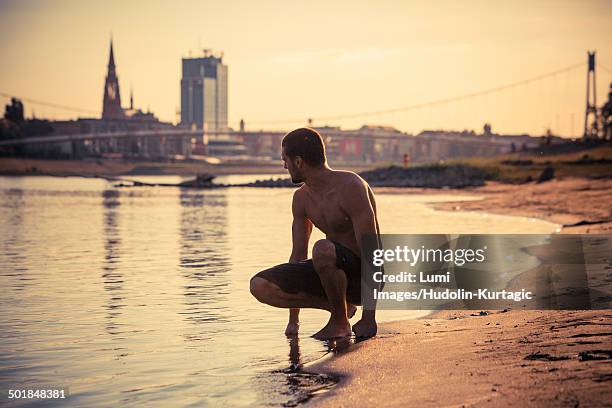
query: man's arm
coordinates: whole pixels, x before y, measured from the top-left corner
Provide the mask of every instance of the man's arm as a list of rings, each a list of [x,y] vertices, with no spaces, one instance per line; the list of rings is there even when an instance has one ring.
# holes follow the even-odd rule
[[[294,263],[307,259],[308,255],[308,244],[312,229],[312,222],[307,218],[302,197],[302,193],[299,189],[294,192],[292,206],[293,219],[292,226],[292,250],[289,262]],[[285,333],[287,335],[293,335],[298,333],[299,327],[299,308],[292,308],[290,311],[289,321]]]
[[[374,235],[378,238],[379,233],[374,198],[369,186],[362,179],[357,176],[354,180],[347,184],[347,190],[344,196],[349,198],[345,202],[344,207],[351,219],[357,244],[361,254],[363,246],[363,237],[367,235]],[[367,338],[375,336],[377,332],[377,326],[375,318],[376,303],[372,296],[365,296],[372,301],[362,305],[362,319],[353,326],[353,330],[357,338]],[[362,262],[368,262],[367,259],[362,259]],[[366,284],[370,279],[365,279]]]
[[[311,221],[307,218],[302,196],[303,193],[298,189],[295,192],[293,196],[292,207],[293,220],[292,225],[292,252],[289,261],[291,263],[298,262],[307,259],[308,255],[308,244],[313,226]]]

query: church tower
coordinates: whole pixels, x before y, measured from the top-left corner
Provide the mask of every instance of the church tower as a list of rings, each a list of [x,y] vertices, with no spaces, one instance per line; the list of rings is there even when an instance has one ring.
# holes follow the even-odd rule
[[[124,117],[124,113],[121,104],[121,99],[118,79],[116,74],[112,39],[111,37],[110,48],[110,52],[108,66],[108,70],[105,82],[104,90],[103,105],[102,119],[119,119]]]

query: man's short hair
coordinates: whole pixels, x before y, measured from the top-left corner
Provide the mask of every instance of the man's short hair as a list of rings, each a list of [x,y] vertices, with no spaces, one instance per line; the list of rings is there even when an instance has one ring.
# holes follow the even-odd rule
[[[294,158],[300,155],[305,162],[314,167],[321,167],[326,161],[325,147],[321,135],[313,129],[309,128],[299,128],[286,134],[282,141],[282,145],[285,149],[285,154],[291,158]]]

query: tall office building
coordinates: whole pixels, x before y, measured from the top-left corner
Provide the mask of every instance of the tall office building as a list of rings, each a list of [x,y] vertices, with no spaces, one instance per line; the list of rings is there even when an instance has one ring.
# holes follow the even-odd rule
[[[228,73],[227,66],[222,63],[222,56],[216,57],[205,51],[204,56],[197,58],[182,58],[181,98],[181,125],[194,125],[198,128],[210,132],[223,132],[228,130],[228,86],[227,79]]]

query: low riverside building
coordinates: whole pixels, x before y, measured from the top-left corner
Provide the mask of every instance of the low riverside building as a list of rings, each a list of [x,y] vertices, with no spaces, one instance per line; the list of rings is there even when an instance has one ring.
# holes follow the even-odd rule
[[[473,131],[436,131],[426,130],[415,136],[411,134],[402,132],[392,127],[386,126],[365,125],[358,129],[350,130],[343,130],[338,127],[322,127],[316,128],[325,139],[329,158],[335,162],[367,164],[372,163],[426,163],[455,158],[493,156],[523,150],[532,149],[544,144],[561,143],[564,139],[550,135],[543,137],[533,137],[526,134],[520,135],[504,135],[491,133],[490,126],[486,125],[482,134],[478,134]]]
[[[105,119],[83,118],[72,121],[61,121],[49,122],[54,131],[49,136],[57,134],[66,135],[92,134],[92,138],[81,141],[65,142],[70,144],[70,149],[63,149],[71,156],[76,157],[97,156],[119,158],[130,158],[163,159],[178,155],[188,157],[191,153],[192,142],[191,137],[181,136],[157,136],[151,133],[180,129],[172,124],[160,121],[152,114],[138,111],[134,116],[117,119]],[[95,134],[111,134],[117,132],[118,138],[96,138]],[[123,133],[130,133],[127,137],[119,136]]]
[[[541,137],[533,137],[526,134],[520,135],[503,135],[487,132],[486,128],[482,134],[477,134],[473,131],[459,131],[426,130],[417,135],[410,153],[413,160],[419,162],[427,162],[466,157],[484,157],[510,153],[516,151],[536,148],[546,141]],[[560,138],[553,138],[554,143],[563,140]]]
[[[518,151],[536,148],[544,144],[556,144],[566,140],[549,135],[544,137],[535,137],[527,135],[504,135],[491,133],[490,126],[485,126],[483,133],[479,134],[473,131],[462,131],[426,130],[416,136],[388,126],[365,125],[357,129],[346,130],[333,126],[314,127],[322,136],[325,142],[327,155],[330,161],[335,164],[394,164],[426,163],[455,158],[476,157],[486,157]],[[279,150],[284,131],[245,131],[243,126],[241,131],[231,132],[235,140],[244,145],[248,155],[254,158],[267,158],[271,160],[278,160]]]

